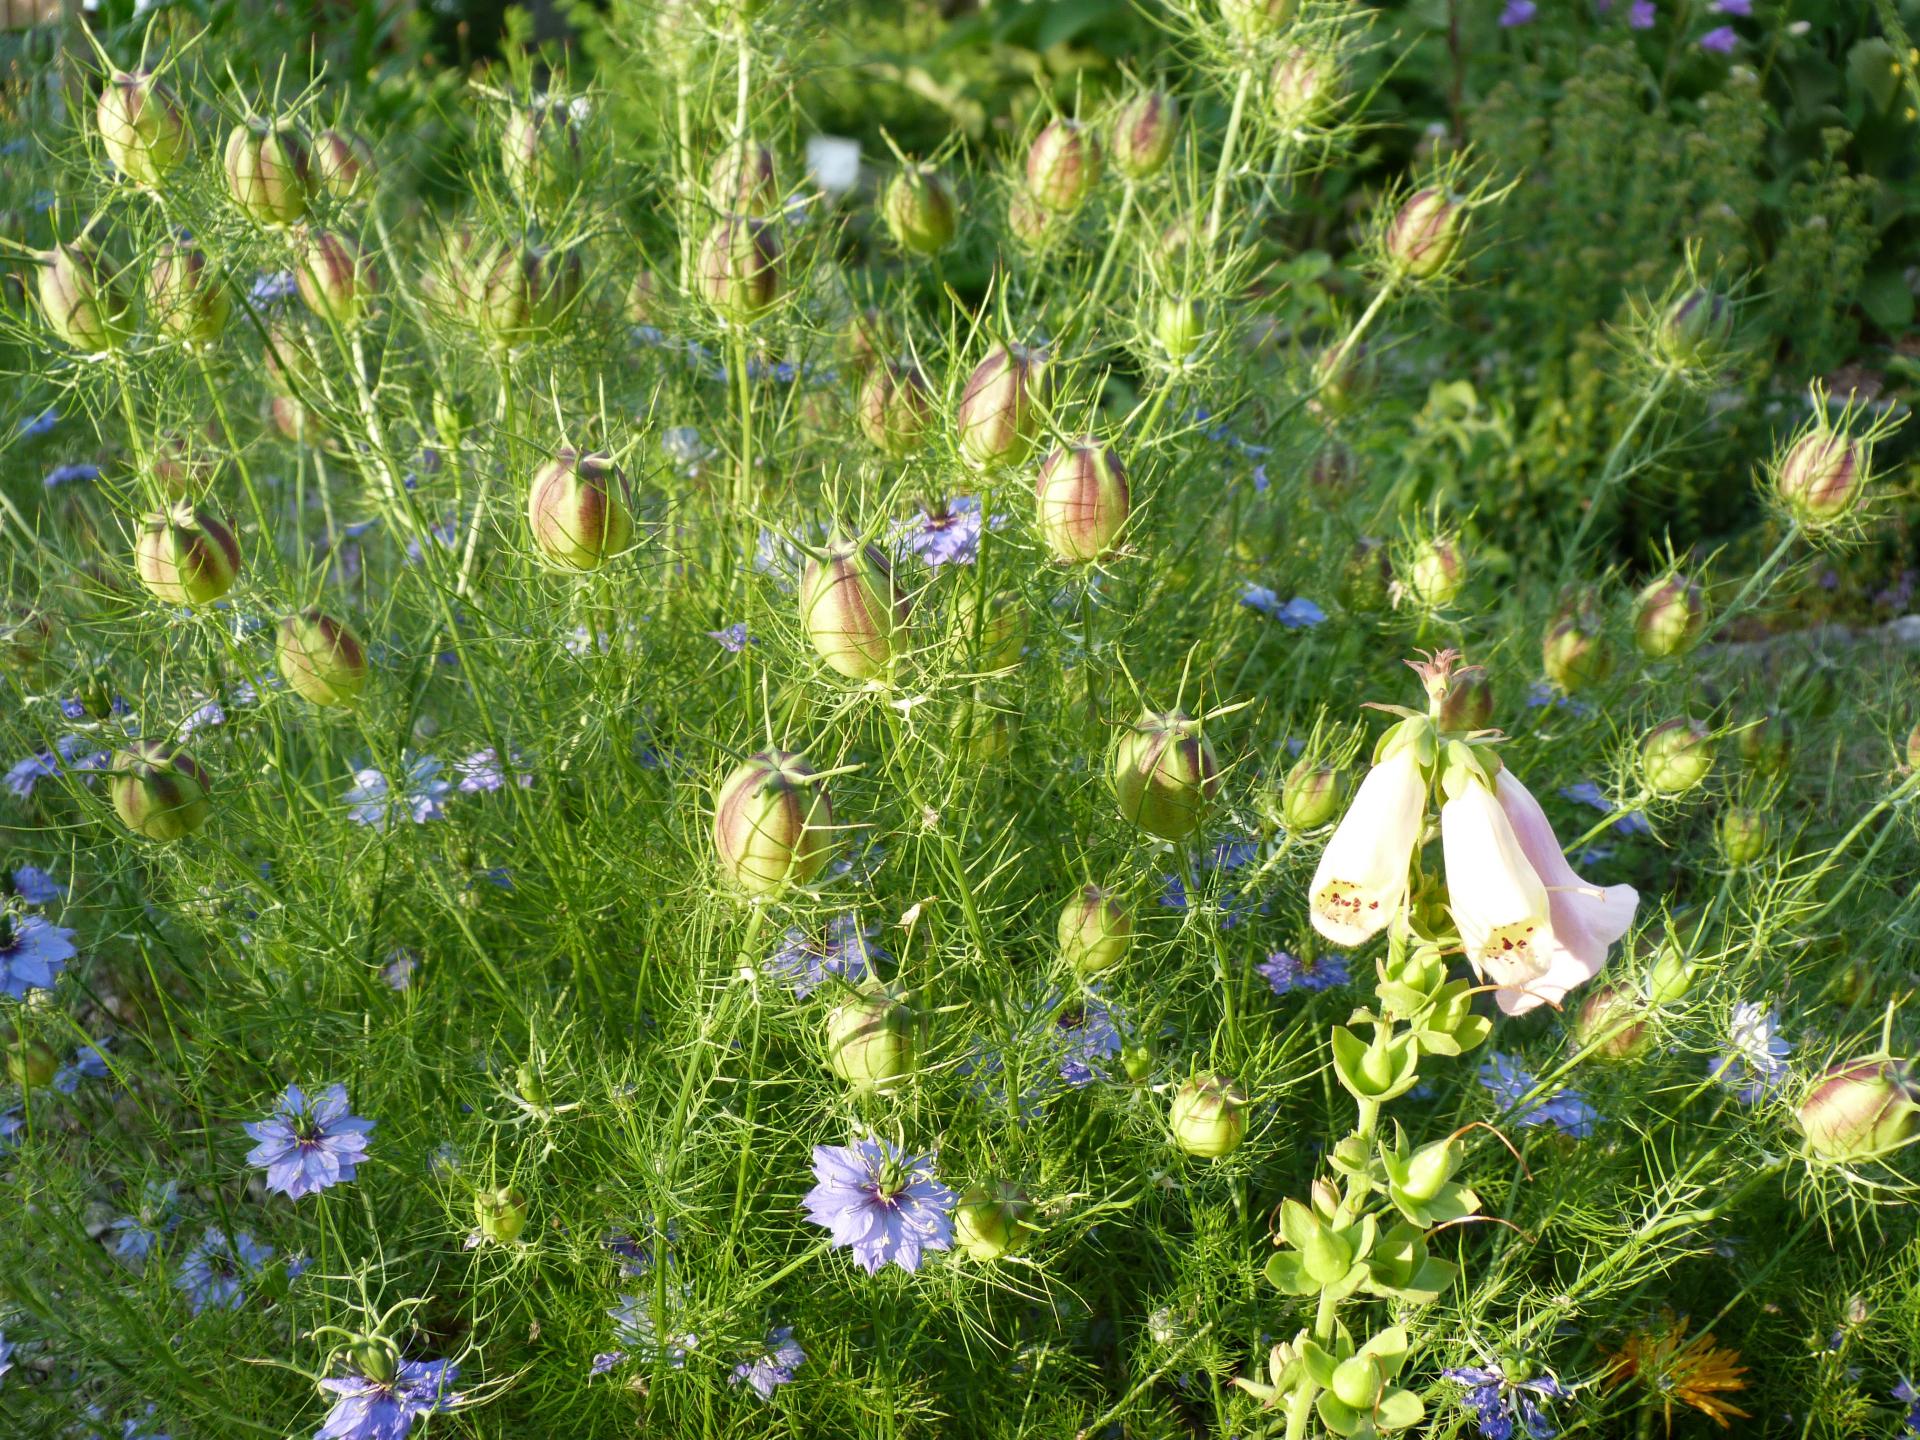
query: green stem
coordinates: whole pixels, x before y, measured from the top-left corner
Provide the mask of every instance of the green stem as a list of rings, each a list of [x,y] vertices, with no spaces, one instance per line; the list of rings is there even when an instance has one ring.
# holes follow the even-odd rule
[[[1210,255],[1222,222],[1228,180],[1236,150],[1247,101],[1251,91],[1254,73],[1250,67],[1241,72],[1230,111],[1220,159],[1214,179],[1206,238]]]
[[[1622,462],[1634,437],[1673,383],[1677,373],[1672,368],[1663,368],[1654,384],[1650,387],[1641,404],[1612,447],[1588,502],[1580,523],[1563,554],[1563,571],[1570,569],[1577,558],[1582,544],[1602,506],[1602,502],[1619,479]]]

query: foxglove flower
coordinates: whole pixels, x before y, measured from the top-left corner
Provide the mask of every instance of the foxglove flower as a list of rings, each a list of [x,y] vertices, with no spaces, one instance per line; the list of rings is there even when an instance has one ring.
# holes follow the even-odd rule
[[[1513,1112],[1512,1119],[1521,1126],[1532,1127],[1550,1124],[1572,1138],[1585,1138],[1590,1135],[1598,1119],[1597,1113],[1578,1093],[1568,1090],[1558,1090],[1544,1097],[1527,1099],[1535,1084],[1535,1077],[1498,1052],[1493,1052],[1479,1070],[1479,1082]]]
[[[829,1229],[836,1248],[852,1248],[855,1261],[871,1275],[890,1262],[909,1272],[917,1271],[926,1252],[950,1249],[955,1194],[936,1179],[931,1155],[908,1155],[887,1141],[869,1138],[844,1147],[815,1146],[812,1169],[819,1183],[803,1199],[811,1221]]]
[[[735,1364],[728,1383],[736,1387],[744,1383],[754,1390],[763,1400],[770,1400],[778,1387],[794,1380],[794,1372],[808,1358],[803,1348],[792,1339],[792,1326],[783,1326],[772,1329],[766,1338],[764,1352],[750,1360]]]
[[[185,1254],[174,1284],[185,1293],[192,1311],[197,1314],[208,1308],[236,1310],[245,1302],[244,1282],[258,1275],[274,1253],[271,1247],[258,1244],[249,1232],[236,1231],[230,1244],[226,1234],[211,1225],[204,1233],[201,1241]]]
[[[1443,1377],[1467,1387],[1465,1402],[1476,1414],[1479,1433],[1486,1440],[1513,1440],[1517,1419],[1532,1440],[1550,1440],[1558,1433],[1539,1405],[1540,1400],[1566,1398],[1569,1392],[1554,1378],[1544,1374],[1531,1379],[1515,1381],[1501,1370],[1480,1365],[1443,1369]]]
[[[1403,745],[1370,770],[1321,856],[1310,889],[1310,920],[1321,935],[1344,948],[1354,949],[1387,927],[1406,899],[1411,858],[1425,821],[1427,782],[1415,746]]]
[[[464,1397],[449,1392],[458,1370],[452,1362],[400,1360],[391,1379],[381,1381],[360,1374],[325,1378],[319,1382],[322,1389],[338,1397],[315,1440],[404,1440],[418,1417],[442,1411],[460,1403]]]
[[[264,1121],[247,1123],[243,1128],[258,1143],[247,1157],[250,1164],[266,1169],[266,1188],[294,1199],[355,1179],[357,1165],[366,1159],[367,1139],[375,1123],[351,1115],[345,1086],[334,1084],[329,1086],[312,1102],[297,1085],[288,1085],[274,1114]]]
[[[1350,977],[1344,959],[1329,954],[1304,962],[1284,950],[1270,953],[1266,961],[1256,966],[1256,972],[1266,979],[1275,995],[1282,995],[1295,991],[1316,993],[1348,984]]]
[[[0,995],[23,1001],[30,990],[53,988],[67,961],[77,953],[71,942],[74,931],[53,925],[38,915],[23,915],[10,919],[0,914]]]

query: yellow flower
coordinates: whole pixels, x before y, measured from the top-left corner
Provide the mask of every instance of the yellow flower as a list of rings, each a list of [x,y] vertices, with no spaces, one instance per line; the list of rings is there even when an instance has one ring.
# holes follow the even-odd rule
[[[1603,1378],[1611,1388],[1636,1380],[1644,1387],[1650,1400],[1658,1400],[1670,1433],[1675,1402],[1691,1407],[1710,1417],[1723,1428],[1730,1428],[1728,1416],[1750,1418],[1748,1413],[1724,1398],[1726,1393],[1746,1389],[1745,1368],[1736,1349],[1718,1346],[1711,1330],[1687,1341],[1688,1319],[1666,1315],[1659,1331],[1636,1331],[1627,1336]]]

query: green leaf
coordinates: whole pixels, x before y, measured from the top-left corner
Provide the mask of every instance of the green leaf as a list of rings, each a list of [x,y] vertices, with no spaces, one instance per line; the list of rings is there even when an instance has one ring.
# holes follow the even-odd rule
[[[1420,1422],[1424,1417],[1424,1404],[1418,1396],[1409,1390],[1393,1387],[1383,1393],[1376,1406],[1372,1417],[1377,1428],[1384,1431],[1405,1429]]]
[[[1882,265],[1871,269],[1862,280],[1858,294],[1858,302],[1875,325],[1888,332],[1901,332],[1912,324],[1915,314],[1915,298],[1900,266]]]
[[[1318,1284],[1307,1276],[1298,1253],[1282,1249],[1271,1255],[1264,1269],[1265,1278],[1283,1293],[1299,1296],[1315,1293],[1319,1288]]]
[[[1885,38],[1877,37],[1864,38],[1852,46],[1848,53],[1846,66],[1850,89],[1865,94],[1875,111],[1884,111],[1889,108],[1899,89],[1899,72],[1896,54]]]
[[[1322,1421],[1331,1432],[1343,1436],[1353,1435],[1360,1428],[1363,1418],[1357,1411],[1343,1403],[1329,1391],[1323,1391],[1317,1402],[1317,1408]]]

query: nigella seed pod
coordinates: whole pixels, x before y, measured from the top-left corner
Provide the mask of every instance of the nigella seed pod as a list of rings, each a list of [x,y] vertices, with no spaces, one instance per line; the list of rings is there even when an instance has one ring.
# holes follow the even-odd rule
[[[24,669],[32,669],[44,661],[50,649],[54,634],[53,622],[44,612],[30,606],[9,603],[0,603],[0,654],[10,665]]]
[[[211,814],[209,777],[185,750],[158,740],[134,740],[114,755],[109,768],[109,797],[115,813],[127,830],[148,839],[164,842],[176,841],[203,828]]]
[[[1698,584],[1684,576],[1675,574],[1649,584],[1637,596],[1634,609],[1635,645],[1649,659],[1668,659],[1685,653],[1701,638],[1707,617],[1704,598]]]
[[[368,678],[368,664],[364,648],[355,633],[344,623],[312,608],[284,618],[276,629],[275,666],[289,688],[316,706],[328,708],[354,705],[363,692]]]
[[[1863,493],[1867,472],[1864,447],[1842,433],[1822,428],[1806,434],[1792,444],[1776,466],[1775,491],[1791,513],[1804,524],[1816,526],[1840,518],[1853,509]]]
[[[1199,300],[1175,296],[1160,298],[1156,305],[1153,332],[1155,341],[1171,360],[1185,361],[1198,349],[1206,334],[1205,311]]]
[[[608,456],[563,449],[535,474],[528,493],[527,512],[531,535],[545,558],[557,566],[580,571],[596,569],[627,548],[633,534],[626,478]]]
[[[977,469],[1021,465],[1029,455],[1039,428],[1047,378],[1045,353],[1016,345],[995,346],[971,373],[963,389],[955,415],[962,457]]]
[[[1441,731],[1454,734],[1462,734],[1492,728],[1495,700],[1491,679],[1482,667],[1472,666],[1454,672],[1449,678],[1447,689],[1438,706],[1435,721]]]
[[[1113,449],[1087,436],[1054,450],[1040,468],[1036,481],[1037,527],[1054,559],[1067,564],[1091,562],[1109,553],[1120,536],[1130,515],[1130,491],[1124,466]]]
[[[1165,166],[1177,138],[1181,119],[1179,101],[1165,91],[1155,89],[1138,93],[1122,104],[1114,115],[1110,129],[1109,148],[1115,168],[1125,178],[1137,181],[1152,177]]]
[[[1389,268],[1396,274],[1411,281],[1431,280],[1444,272],[1457,256],[1463,234],[1467,208],[1441,187],[1425,187],[1404,201],[1389,223],[1382,243]]]
[[[805,885],[819,874],[833,849],[833,812],[827,791],[800,755],[774,750],[757,754],[731,772],[716,792],[712,837],[722,875],[736,888],[752,896],[772,895],[790,884]]]
[[[1288,50],[1276,63],[1269,77],[1269,104],[1283,130],[1294,131],[1319,125],[1332,109],[1340,89],[1340,69],[1335,57],[1325,51],[1296,46]]]
[[[268,378],[277,391],[287,395],[299,390],[311,391],[320,388],[320,367],[304,326],[291,316],[275,316],[266,325],[264,363]]]
[[[528,1211],[526,1199],[516,1188],[509,1186],[480,1190],[474,1195],[476,1228],[487,1241],[497,1244],[510,1244],[516,1241],[524,1231],[528,1220]]]
[[[1884,1058],[1871,1058],[1830,1066],[1814,1083],[1796,1113],[1812,1153],[1825,1160],[1846,1163],[1882,1157],[1909,1141],[1915,1133],[1915,1115],[1920,1112],[1920,1092],[1906,1063]]]
[[[1021,663],[1028,630],[1028,613],[1018,594],[1006,591],[989,596],[977,586],[971,585],[958,591],[954,601],[952,634],[964,663],[977,673],[1008,669]]]
[[[501,147],[502,174],[509,188],[522,204],[538,212],[558,208],[578,184],[581,168],[581,148],[570,105],[545,99],[531,105],[512,108],[502,126]]]
[[[1252,39],[1274,34],[1294,18],[1299,8],[1299,0],[1219,0],[1221,16],[1231,30],[1243,38]]]
[[[1725,297],[1709,290],[1694,287],[1676,299],[1659,318],[1654,331],[1655,344],[1661,356],[1675,367],[1694,367],[1710,363],[1731,337],[1733,326],[1733,313]]]
[[[1031,1234],[1032,1201],[1016,1186],[1004,1180],[989,1184],[971,1186],[961,1195],[953,1216],[955,1242],[970,1259],[983,1263],[989,1263],[1017,1251],[1024,1246]]]
[[[903,591],[897,586],[888,559],[877,547],[838,539],[828,547],[823,557],[809,559],[798,592],[801,620],[809,639],[822,660],[838,674],[855,681],[867,681],[886,671],[905,644],[909,605]]]
[[[837,1077],[855,1087],[883,1090],[913,1071],[915,1064],[914,1015],[907,1005],[882,991],[850,996],[828,1014],[825,1025],[828,1066]]]
[[[1791,726],[1785,716],[1770,711],[1740,733],[1739,751],[1742,762],[1763,776],[1777,776],[1785,774],[1792,759],[1793,742]]]
[[[779,210],[782,198],[775,157],[770,148],[749,138],[729,147],[716,158],[709,173],[708,194],[715,209],[725,215],[756,217],[770,216]]]
[[[1124,959],[1132,945],[1134,929],[1131,913],[1112,891],[1088,883],[1068,902],[1060,913],[1057,924],[1057,939],[1060,959],[1080,976],[1090,977],[1112,969]]]
[[[1015,189],[1009,196],[1007,214],[1008,229],[1017,243],[1027,251],[1040,251],[1050,243],[1059,228],[1059,217],[1039,203],[1023,186]]]
[[[160,601],[176,605],[206,605],[226,594],[238,576],[242,559],[233,532],[209,513],[183,501],[165,511],[149,513],[142,518],[135,546],[135,568],[142,585]]]
[[[1464,558],[1457,544],[1450,538],[1437,536],[1426,540],[1416,547],[1409,558],[1404,579],[1406,587],[1414,599],[1429,610],[1446,610],[1459,597],[1466,583],[1467,573]]]
[[[1635,1058],[1646,1051],[1653,1037],[1645,1019],[1647,1010],[1639,997],[1628,990],[1602,985],[1591,990],[1575,1014],[1574,1030],[1578,1042],[1601,1060],[1622,1061]]]
[[[187,151],[188,137],[184,113],[170,89],[146,69],[129,72],[115,70],[109,77],[98,102],[96,118],[103,149],[114,168],[136,184],[153,189],[174,169]]]
[[[1033,141],[1026,160],[1026,190],[1041,207],[1062,215],[1079,209],[1098,183],[1102,168],[1102,152],[1097,136],[1076,121],[1062,118],[1049,123]]]
[[[1648,788],[1658,796],[1676,796],[1692,790],[1705,780],[1714,763],[1714,745],[1710,734],[1701,724],[1680,718],[1658,726],[1643,739],[1640,750],[1641,770]]]
[[[21,1034],[16,1030],[12,1035],[5,1054],[5,1073],[11,1083],[21,1088],[42,1089],[51,1084],[60,1067],[59,1054],[42,1039]],[[12,938],[0,929],[0,942]]]
[[[306,229],[300,239],[296,259],[296,284],[302,300],[316,316],[344,330],[355,330],[362,324],[379,289],[378,276],[370,257],[350,238],[338,232],[317,228]]]
[[[1217,757],[1196,721],[1181,712],[1146,712],[1121,736],[1114,749],[1110,779],[1122,816],[1157,838],[1178,841],[1193,833],[1221,786]]]
[[[130,308],[114,276],[95,248],[83,241],[59,245],[39,256],[35,294],[47,324],[61,340],[83,354],[94,355],[117,350],[131,334]]]
[[[920,449],[934,418],[934,404],[930,389],[919,368],[909,361],[883,363],[872,368],[862,383],[856,408],[856,419],[863,433],[875,447],[891,458],[901,459]]]
[[[1723,812],[1716,823],[1716,837],[1722,854],[1730,866],[1741,868],[1755,864],[1767,854],[1771,847],[1771,824],[1765,812],[1735,806]]]
[[[883,218],[896,243],[910,253],[923,256],[935,255],[951,243],[957,230],[958,208],[951,187],[939,171],[925,164],[906,167],[891,180],[883,198]]]
[[[1542,655],[1543,669],[1550,680],[1564,692],[1570,695],[1603,683],[1613,671],[1614,656],[1596,613],[1584,603],[1574,610],[1556,617],[1543,638]]]
[[[485,266],[475,287],[473,313],[481,328],[498,346],[509,349],[561,331],[576,312],[584,281],[582,261],[575,249],[556,253],[535,245],[515,243],[501,247],[490,265]]]
[[[855,373],[863,374],[881,361],[897,352],[900,347],[898,329],[892,316],[883,310],[869,307],[852,316],[846,328],[846,351]]]
[[[313,180],[309,145],[304,133],[290,120],[269,121],[252,118],[231,130],[224,152],[224,175],[229,196],[243,213],[260,225],[287,226],[301,220],[307,212]]]
[[[206,346],[214,343],[224,329],[230,313],[230,300],[222,283],[210,269],[205,254],[190,245],[168,240],[158,248],[148,279],[149,304],[157,327],[165,334],[187,345]]]
[[[709,234],[698,259],[697,276],[702,296],[722,318],[738,324],[752,320],[772,306],[782,294],[781,245],[774,228],[761,220],[731,216],[719,222]]]
[[[1289,771],[1282,785],[1281,800],[1281,817],[1288,831],[1302,833],[1317,830],[1331,823],[1343,810],[1348,790],[1348,779],[1344,772],[1310,757],[1302,757]]]
[[[1223,1075],[1215,1074],[1188,1079],[1177,1089],[1170,1106],[1170,1128],[1175,1143],[1185,1153],[1199,1158],[1214,1159],[1227,1155],[1239,1147],[1245,1137],[1247,1097],[1234,1081]]]
[[[347,130],[332,127],[322,132],[314,141],[312,166],[317,183],[336,199],[351,200],[372,184],[374,161],[370,146],[362,137]]]
[[[1011,753],[1013,741],[1013,724],[1007,708],[986,687],[976,686],[957,706],[949,741],[950,753],[962,757],[974,766],[983,768],[997,765],[1005,761]]]

